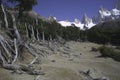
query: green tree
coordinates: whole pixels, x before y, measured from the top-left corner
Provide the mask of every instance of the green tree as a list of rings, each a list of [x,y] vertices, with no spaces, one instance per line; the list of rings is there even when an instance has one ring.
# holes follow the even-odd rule
[[[18,20],[19,19],[22,17],[23,11],[27,11],[32,9],[33,6],[37,4],[37,0],[6,0],[9,2],[13,3],[17,3],[16,8],[18,8],[19,12]]]

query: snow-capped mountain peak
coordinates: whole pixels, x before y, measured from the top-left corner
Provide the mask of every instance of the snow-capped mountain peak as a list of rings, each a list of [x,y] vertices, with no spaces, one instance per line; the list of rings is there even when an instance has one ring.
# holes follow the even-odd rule
[[[97,21],[101,22],[110,21],[111,20],[120,19],[120,10],[116,8],[112,9],[113,10],[108,10],[102,7],[101,7],[98,12],[98,16],[99,20]]]
[[[85,17],[85,23],[81,23],[79,19],[75,19],[74,22],[71,22],[67,20],[68,21],[58,21],[58,23],[65,27],[72,26],[73,26],[73,24],[77,27],[84,30],[84,27],[90,28],[95,25],[92,21],[93,20],[87,17]]]
[[[120,10],[120,0],[118,0],[115,6],[116,9]]]
[[[85,14],[84,13],[83,17],[81,21],[79,19],[75,19],[73,22],[67,21],[58,21],[58,23],[59,23],[63,26],[65,27],[70,26],[76,25],[74,26],[81,28],[79,29],[84,29],[84,27],[87,27],[88,29],[99,23],[101,23],[107,21],[118,19],[120,19],[120,0],[118,0],[118,1],[115,8],[110,10],[108,10],[102,7],[100,7],[98,11],[98,15],[92,18],[90,18]]]
[[[111,16],[111,12],[106,9],[101,7],[99,10],[99,16],[100,14],[102,19],[103,18],[106,16]]]
[[[86,26],[90,23],[92,23],[92,19],[90,18],[89,18],[85,13],[82,19],[82,23],[86,25]]]
[[[114,15],[120,15],[120,10],[119,10],[115,8],[111,10],[111,14]]]

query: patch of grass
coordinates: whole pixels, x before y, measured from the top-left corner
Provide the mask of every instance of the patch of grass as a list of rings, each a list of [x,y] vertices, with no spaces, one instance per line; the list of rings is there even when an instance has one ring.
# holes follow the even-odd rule
[[[99,47],[99,50],[101,54],[101,57],[110,57],[117,61],[120,61],[120,52],[115,50],[115,49],[111,47],[110,47],[103,46]]]

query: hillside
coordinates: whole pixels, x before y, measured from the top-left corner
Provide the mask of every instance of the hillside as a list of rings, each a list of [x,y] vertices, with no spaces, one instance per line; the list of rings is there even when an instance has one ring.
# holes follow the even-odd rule
[[[101,23],[95,26],[87,31],[88,35],[88,40],[94,42],[105,44],[109,43],[115,45],[119,45],[120,43],[119,44],[120,40],[120,34],[119,36],[120,32],[120,21],[118,20],[112,20],[110,21],[106,21],[108,22]]]
[[[118,51],[117,55],[119,55],[120,51],[114,47],[119,47],[120,43],[120,32],[119,28],[120,22],[118,21],[104,22],[106,23],[99,24],[90,29],[84,26],[87,29],[83,30],[79,29],[76,25],[72,25],[68,27],[64,27],[59,24],[53,17],[46,19],[42,17],[33,11],[23,11],[22,17],[21,15],[19,15],[18,11],[12,8],[8,8],[1,4],[0,11],[1,16],[0,17],[1,22],[0,25],[0,80],[54,80],[107,80],[119,80],[120,78],[119,73],[120,75],[120,67],[119,69],[120,63],[118,58],[117,60],[119,61],[115,61],[116,55],[114,55],[115,57],[110,58],[109,56],[103,57],[99,50],[99,47],[103,45],[109,46]],[[91,19],[87,18],[90,23]],[[113,31],[113,26],[115,26]],[[119,58],[119,56],[116,57]],[[21,16],[20,18],[18,17]],[[110,54],[111,55],[114,53]]]

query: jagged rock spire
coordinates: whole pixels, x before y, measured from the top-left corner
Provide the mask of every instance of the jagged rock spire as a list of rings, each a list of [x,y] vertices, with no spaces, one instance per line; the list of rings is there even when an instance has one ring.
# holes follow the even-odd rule
[[[82,19],[82,23],[86,25],[87,25],[92,22],[92,19],[88,17],[87,16],[85,13]]]
[[[120,0],[118,0],[115,6],[116,9],[120,10]]]
[[[86,12],[83,16],[82,21],[82,23],[86,23],[88,16],[87,18]]]

